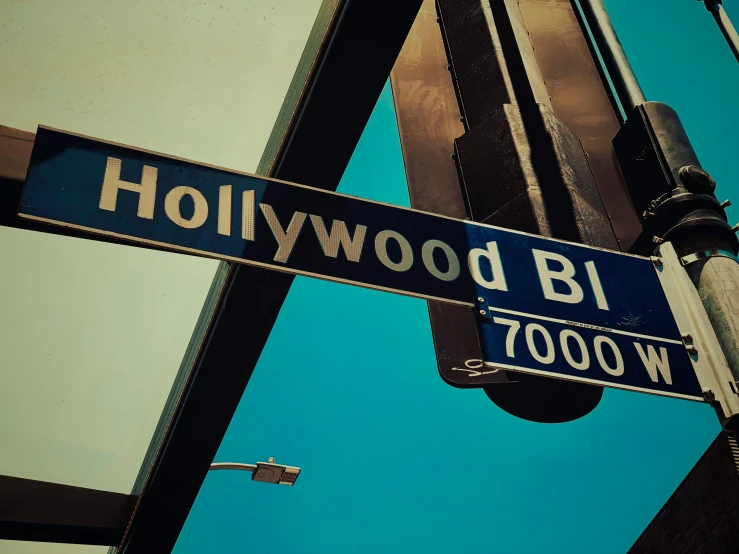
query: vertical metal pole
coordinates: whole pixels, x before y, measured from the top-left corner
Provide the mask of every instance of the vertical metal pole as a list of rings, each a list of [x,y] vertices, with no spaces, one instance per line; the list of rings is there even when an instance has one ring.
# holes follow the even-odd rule
[[[722,0],[704,0],[706,9],[711,12],[735,57],[739,62],[739,36],[731,21],[722,6]]]
[[[611,22],[602,0],[577,0],[600,53],[617,95],[626,114],[630,113],[636,106],[645,102],[645,97]]]
[[[739,390],[734,384],[739,382],[739,264],[734,257],[738,243],[726,221],[726,215],[713,194],[716,182],[701,169],[697,157],[679,120],[673,110],[663,104],[646,101],[601,0],[578,0],[620,101],[627,112],[628,120],[614,141],[617,156],[638,211],[644,210],[642,217],[643,235],[648,239],[668,240],[672,242],[699,294],[727,361],[730,372],[723,376],[723,386],[730,382],[733,390]],[[728,21],[721,7],[721,0],[705,0],[707,8],[713,13],[723,30],[728,28],[724,23]],[[642,150],[628,147],[643,139],[639,137],[650,136]],[[649,150],[653,152],[645,157],[644,153]],[[717,251],[727,255],[714,255]],[[649,202],[645,203],[646,190]],[[731,27],[735,38],[737,32]]]

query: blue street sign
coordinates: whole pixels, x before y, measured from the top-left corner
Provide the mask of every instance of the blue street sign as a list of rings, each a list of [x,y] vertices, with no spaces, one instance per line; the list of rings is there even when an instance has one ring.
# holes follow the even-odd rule
[[[218,168],[46,128],[39,127],[18,213],[22,217],[125,239],[142,244],[419,297],[473,306],[479,317],[485,364],[489,366],[700,400],[702,394],[664,294],[649,260],[637,257],[445,217]]]

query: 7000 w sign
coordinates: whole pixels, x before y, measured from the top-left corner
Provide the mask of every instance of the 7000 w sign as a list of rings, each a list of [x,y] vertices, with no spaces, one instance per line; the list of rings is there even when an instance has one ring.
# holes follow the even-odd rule
[[[569,321],[538,317],[529,314],[490,307],[491,322],[481,326],[486,361],[486,365],[498,368],[556,377],[645,392],[659,391],[665,395],[697,400],[703,399],[698,383],[686,354],[682,341],[627,332]]]

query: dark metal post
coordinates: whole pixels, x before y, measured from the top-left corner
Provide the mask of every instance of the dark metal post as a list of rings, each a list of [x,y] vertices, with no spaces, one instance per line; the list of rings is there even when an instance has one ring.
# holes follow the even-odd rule
[[[137,496],[21,478],[0,474],[0,540],[66,543],[97,545],[115,545],[119,544],[137,502]]]
[[[630,113],[636,106],[645,102],[645,97],[626,55],[613,27],[602,0],[578,0],[579,4],[599,51],[625,113]],[[584,32],[587,36],[587,28]]]
[[[722,6],[722,0],[704,0],[705,5],[707,10],[711,12],[735,57],[739,62],[739,36],[731,21]]]

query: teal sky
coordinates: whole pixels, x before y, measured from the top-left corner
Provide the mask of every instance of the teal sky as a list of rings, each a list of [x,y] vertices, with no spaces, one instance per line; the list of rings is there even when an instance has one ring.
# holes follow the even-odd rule
[[[715,416],[705,405],[607,389],[599,408],[582,420],[552,427],[515,419],[491,404],[481,391],[452,389],[438,377],[425,302],[356,288],[297,278],[216,460],[254,462],[271,456],[305,470],[294,489],[253,483],[246,474],[227,472],[209,474],[176,547],[177,554],[228,553],[462,552],[477,553],[624,553],[719,432]],[[0,473],[129,493],[218,263],[212,260],[0,227],[1,286],[0,337]],[[41,124],[242,171],[255,171],[321,0],[68,0],[64,2],[0,1],[0,124],[32,131]],[[739,69],[710,16],[696,0],[605,0],[648,98],[668,102],[679,112],[705,168],[717,178],[719,196],[737,200],[729,211],[732,223],[739,221],[739,198],[733,170],[739,124]],[[405,206],[408,199],[390,89],[386,86],[341,184],[340,191]],[[108,548],[0,541],[1,554],[104,553]],[[726,10],[739,22],[736,3],[726,0]]]
[[[279,462],[304,468],[294,489],[251,482],[249,475],[233,471],[209,474],[174,551],[178,554],[210,552],[335,553],[456,552],[483,553],[625,553],[717,434],[720,426],[707,405],[607,389],[597,410],[579,421],[558,425],[544,425],[518,420],[492,405],[481,390],[457,390],[443,383],[437,373],[425,301],[297,277],[215,461],[257,461],[274,455]],[[739,111],[734,100],[739,86],[739,70],[707,12],[693,1],[610,0],[607,5],[649,100],[666,101],[681,115],[705,168],[719,180],[719,193],[730,197],[738,187],[732,182],[729,163],[735,155]],[[409,204],[390,88],[386,85],[338,190],[342,192],[402,205]]]

